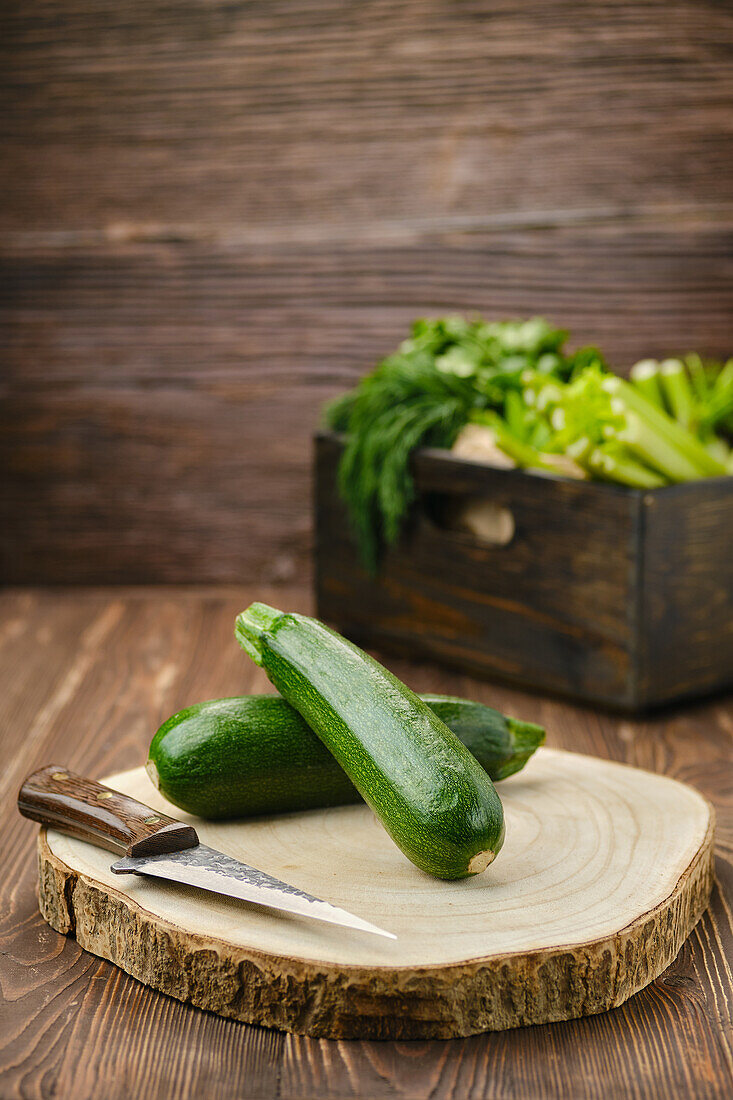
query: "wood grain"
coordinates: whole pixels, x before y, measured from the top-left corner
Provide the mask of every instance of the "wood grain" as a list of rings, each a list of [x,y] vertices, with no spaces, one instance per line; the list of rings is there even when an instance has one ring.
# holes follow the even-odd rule
[[[238,231],[263,240],[275,234],[353,234],[353,227],[446,217],[472,221],[630,217],[730,204],[730,8],[713,0],[611,0],[602,7],[537,0],[407,1],[396,6],[387,0],[227,4],[221,0],[202,6],[185,0],[174,11],[163,1],[121,5],[112,17],[98,0],[52,0],[32,14],[14,0],[5,8],[3,84],[14,108],[2,121],[10,155],[4,167],[8,194],[0,225],[21,234],[140,229]]]
[[[445,1039],[596,1014],[622,1004],[668,967],[707,906],[712,886],[713,813],[698,793],[669,779],[577,754],[541,748],[526,771],[501,784],[508,834],[498,863],[470,882],[444,884],[410,867],[364,805],[244,822],[207,822],[185,815],[207,845],[267,871],[395,933],[396,942],[308,921],[289,921],[202,891],[176,890],[152,878],[115,877],[105,852],[53,831],[39,831],[39,902],[43,916],[58,932],[71,932],[82,946],[119,966],[148,985],[223,1016],[316,1037],[359,1039]],[[164,815],[177,812],[152,786],[142,766],[108,778],[107,784]]]
[[[18,794],[17,805],[22,815],[45,826],[58,829],[107,850],[129,856],[139,856],[173,852],[196,846],[200,843],[193,825],[182,823],[174,817],[153,811],[150,807],[100,783],[69,771],[65,766],[52,764],[34,772],[25,779]]]
[[[674,487],[671,492],[645,494],[644,532],[641,551],[640,604],[641,639],[639,692],[664,699],[677,692],[684,694],[692,685],[701,691],[720,682],[722,675],[733,681],[733,486],[730,477],[715,487],[712,481],[700,482],[691,493],[692,485]]]
[[[599,342],[621,370],[638,357],[686,350],[730,354],[733,297],[732,12],[717,0],[614,0],[599,7],[555,0],[445,0],[206,3],[119,5],[113,14],[98,0],[52,0],[32,10],[11,0],[0,13],[1,96],[0,310],[5,364],[0,427],[0,572],[9,583],[290,581],[309,572],[309,440],[323,404],[395,346],[418,314],[468,310],[498,316],[540,312],[572,330],[575,340]]]
[[[0,593],[0,729],[5,757],[0,815],[3,832],[0,932],[0,1093],[5,1097],[144,1098],[317,1098],[507,1098],[528,1096],[553,1100],[579,1094],[592,1100],[725,1099],[733,1087],[733,985],[729,968],[733,950],[733,802],[729,783],[733,712],[727,700],[679,708],[655,719],[631,722],[404,660],[389,661],[391,669],[417,689],[472,696],[548,728],[549,744],[627,762],[679,778],[699,788],[716,806],[716,883],[711,906],[671,967],[647,989],[613,1012],[587,1019],[442,1043],[357,1043],[320,1041],[252,1028],[213,1016],[155,993],[47,928],[37,910],[33,826],[19,817],[11,803],[24,776],[32,767],[61,756],[77,770],[100,776],[141,762],[151,734],[164,717],[196,699],[267,689],[267,682],[231,642],[233,616],[255,598],[307,612],[312,608],[305,589],[257,589],[16,591]]]
[[[398,542],[384,552],[377,577],[370,575],[361,561],[337,483],[337,470],[344,444],[343,437],[323,431],[316,439],[316,601],[317,615],[360,642],[442,661],[464,670],[635,712],[688,696],[731,688],[733,673],[733,479],[722,477],[644,492],[568,478],[552,479],[456,457],[447,451],[422,449],[411,459],[417,499]],[[510,516],[512,540],[492,545],[445,523],[440,514],[466,500],[488,502]]]

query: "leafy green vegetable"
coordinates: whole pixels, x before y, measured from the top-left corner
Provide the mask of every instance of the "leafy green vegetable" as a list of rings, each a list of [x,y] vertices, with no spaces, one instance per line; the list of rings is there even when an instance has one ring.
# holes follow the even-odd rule
[[[522,375],[523,391],[518,397],[528,408],[526,416],[538,421],[544,418],[546,433],[543,437],[536,423],[533,429],[535,438],[543,438],[541,450],[532,456],[527,452],[526,431],[522,433],[516,410],[499,424],[494,413],[471,412],[471,421],[487,424],[493,431],[496,444],[521,467],[547,467],[553,455],[568,455],[591,476],[641,488],[725,474],[724,456],[711,450],[702,439],[682,425],[692,421],[692,391],[687,378],[681,383],[676,365],[663,364],[659,391],[649,389],[651,372],[643,371],[640,385],[637,371],[633,384],[605,371],[598,362],[582,368],[567,382],[539,377],[530,371]],[[669,391],[674,393],[672,401],[681,419],[670,416],[656,399]],[[507,432],[513,432],[514,439],[507,440]]]
[[[374,572],[382,547],[396,540],[415,493],[408,460],[416,446],[451,447],[466,423],[481,425],[515,465],[547,473],[596,478],[642,489],[733,471],[731,451],[719,432],[733,429],[733,358],[724,365],[704,362],[696,355],[663,361],[645,360],[632,367],[630,382],[611,374],[597,349],[590,347],[569,354],[563,349],[567,335],[541,318],[493,323],[452,317],[414,322],[411,336],[351,391],[330,405],[325,415],[329,426],[348,435],[339,471],[339,483],[365,564]]]
[[[685,364],[690,374],[697,401],[696,417],[702,433],[721,430],[733,435],[733,357],[724,364],[712,362],[704,364],[698,355],[690,354],[685,357]]]
[[[733,433],[733,358],[724,364],[713,361],[704,362],[699,355],[690,352],[682,359],[667,359],[660,364],[654,360],[645,360],[632,367],[631,380],[637,388],[684,427],[705,440],[717,431]]]
[[[698,438],[672,418],[649,402],[632,384],[617,376],[609,376],[603,383],[603,388],[613,397],[612,408],[626,417],[628,431],[638,436],[640,428],[646,431],[648,439],[654,434],[660,441],[666,443],[678,454],[680,461],[680,471],[679,476],[669,473],[669,479],[673,481],[688,480],[703,476],[713,476],[725,474],[726,470],[706,449]],[[668,473],[658,466],[661,473]]]
[[[328,407],[325,418],[330,427],[349,434],[339,473],[339,483],[365,563],[373,572],[377,565],[381,546],[395,541],[415,493],[409,467],[410,454],[417,446],[450,447],[474,409],[502,409],[510,392],[522,390],[521,376],[529,369],[541,377],[567,378],[576,366],[599,356],[590,348],[569,357],[562,349],[567,333],[555,329],[542,319],[490,323],[455,316],[442,319],[417,321],[396,354],[387,357],[349,393]]]

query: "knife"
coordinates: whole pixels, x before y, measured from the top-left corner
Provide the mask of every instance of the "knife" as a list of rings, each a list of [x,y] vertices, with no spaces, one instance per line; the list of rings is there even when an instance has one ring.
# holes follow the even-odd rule
[[[131,873],[171,880],[278,910],[396,939],[394,935],[270,875],[200,843],[197,833],[192,826],[169,817],[118,791],[76,774],[61,765],[50,765],[29,775],[19,790],[18,805],[21,815],[47,826],[124,856],[110,866],[115,874]]]

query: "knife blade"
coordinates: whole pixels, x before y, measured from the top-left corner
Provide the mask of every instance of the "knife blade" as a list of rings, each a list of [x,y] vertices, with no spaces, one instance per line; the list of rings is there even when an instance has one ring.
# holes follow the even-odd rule
[[[313,896],[266,873],[200,843],[196,847],[175,853],[135,857],[126,857],[112,864],[111,869],[115,874],[132,873],[157,877],[197,887],[282,911],[392,938],[395,936],[334,905]]]
[[[110,868],[116,874],[131,873],[165,879],[285,912],[393,939],[398,937],[348,912],[202,843],[193,827],[169,817],[118,791],[78,775],[61,765],[50,765],[31,774],[24,782],[17,798],[21,814],[42,824],[122,855]]]

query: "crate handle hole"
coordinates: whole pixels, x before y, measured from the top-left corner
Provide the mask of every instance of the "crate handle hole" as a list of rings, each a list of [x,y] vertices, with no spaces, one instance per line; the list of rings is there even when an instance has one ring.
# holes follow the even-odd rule
[[[471,537],[475,541],[482,545],[501,547],[509,545],[515,537],[516,527],[514,517],[510,509],[484,497],[471,495],[431,494],[426,501],[426,510],[429,520],[440,530]]]

